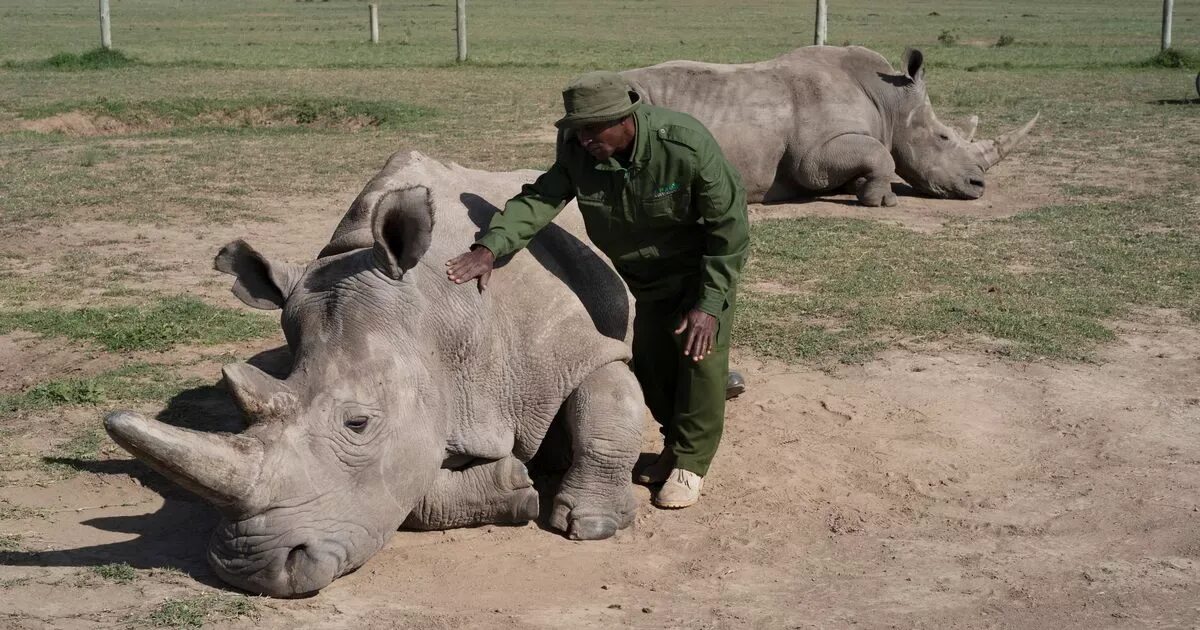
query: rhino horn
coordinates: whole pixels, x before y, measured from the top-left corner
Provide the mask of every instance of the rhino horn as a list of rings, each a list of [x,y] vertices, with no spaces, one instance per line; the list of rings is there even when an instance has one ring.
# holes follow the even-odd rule
[[[993,140],[987,140],[975,142],[984,153],[988,169],[1011,153],[1030,131],[1040,116],[1040,112],[1020,128],[1005,133]]]
[[[286,382],[276,378],[247,363],[237,363],[224,366],[222,372],[227,386],[239,407],[252,423],[285,418],[293,414],[296,409],[298,399]]]
[[[973,141],[979,122],[979,117],[976,115],[972,115],[968,120],[964,136],[967,142]]]
[[[262,469],[263,445],[259,440],[240,435],[201,432],[176,427],[127,411],[116,411],[105,418],[105,428],[114,441],[146,464],[172,481],[207,500],[223,511],[236,513],[249,508],[249,498]]]

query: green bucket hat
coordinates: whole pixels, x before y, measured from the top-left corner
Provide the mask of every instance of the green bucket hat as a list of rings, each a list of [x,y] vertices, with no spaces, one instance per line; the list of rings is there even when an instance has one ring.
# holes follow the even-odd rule
[[[573,80],[562,93],[566,115],[554,123],[557,128],[575,128],[586,125],[620,119],[633,112],[640,106],[640,98],[619,74],[609,71],[594,71],[582,75]]]

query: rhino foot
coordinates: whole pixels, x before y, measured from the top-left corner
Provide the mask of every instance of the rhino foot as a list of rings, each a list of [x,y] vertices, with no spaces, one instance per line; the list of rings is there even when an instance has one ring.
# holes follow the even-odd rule
[[[896,195],[890,191],[884,192],[878,192],[867,189],[860,193],[859,198],[860,202],[865,206],[872,207],[879,207],[881,206],[890,207],[898,205],[898,199]]]
[[[497,461],[494,470],[494,477],[498,489],[514,491],[533,487],[533,482],[524,463],[514,457],[508,457]]]
[[[571,540],[599,540],[611,537],[618,531],[618,522],[610,516],[594,516],[576,519],[571,522],[567,534]]]
[[[540,513],[540,498],[526,467],[520,460],[511,457],[500,461],[495,469],[495,478],[497,487],[503,491],[507,491],[507,501],[510,508],[510,523],[522,523],[537,519]]]
[[[540,498],[539,494],[535,488],[529,487],[515,493],[512,498],[512,511],[511,515],[512,519],[510,522],[515,523],[523,523],[537,519],[540,514]]]
[[[615,504],[610,506],[582,503],[577,504],[570,494],[560,493],[555,499],[555,505],[550,520],[550,526],[563,532],[572,540],[599,540],[611,537],[620,529],[627,527],[632,523],[637,505],[631,486],[610,501]]]

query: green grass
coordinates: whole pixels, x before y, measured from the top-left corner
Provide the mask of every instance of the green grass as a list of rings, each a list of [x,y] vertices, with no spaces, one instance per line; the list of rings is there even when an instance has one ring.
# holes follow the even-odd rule
[[[27,62],[20,64],[7,63],[5,67],[23,69],[50,69],[66,71],[107,70],[126,67],[138,63],[120,51],[112,49],[97,48],[81,54],[69,53],[58,53],[43,61]]]
[[[198,5],[155,0],[113,8],[113,44],[144,63],[223,63],[234,67],[347,69],[352,68],[422,67],[451,63],[455,56],[454,3],[410,1],[381,5],[381,43],[368,43],[363,3],[353,0],[305,3],[258,0],[212,0]],[[640,65],[678,58],[706,58],[745,61],[763,58],[812,40],[812,15],[790,4],[756,0],[739,3],[734,20],[727,5],[711,0],[689,1],[682,6],[662,0],[631,3],[612,0],[588,2],[476,0],[469,8],[470,55],[474,61],[518,67],[553,66],[568,68]],[[867,43],[896,56],[907,45],[936,45],[938,34],[947,29],[959,33],[963,41],[995,42],[1002,33],[1014,35],[1022,45],[1002,48],[1009,57],[1069,57],[1107,63],[1142,58],[1157,44],[1161,5],[1115,2],[1048,4],[1025,0],[998,5],[988,0],[962,0],[950,4],[937,0],[885,4],[856,0],[830,7],[829,39]],[[7,43],[0,56],[10,62],[36,62],[96,40],[95,7],[60,0],[13,2],[0,15],[0,40]],[[1194,3],[1176,3],[1175,38],[1179,47],[1197,47],[1200,32],[1190,26],[1200,11]],[[967,66],[993,53],[985,49],[963,51]]]
[[[1179,49],[1172,48],[1161,51],[1143,64],[1149,66],[1167,68],[1179,68],[1196,70],[1200,70],[1200,52],[1183,51]]]
[[[1115,338],[1107,322],[1127,315],[1131,304],[1177,309],[1200,319],[1200,234],[1193,228],[1200,212],[1194,205],[1162,206],[1145,199],[1126,202],[1088,203],[1046,208],[987,226],[964,225],[932,236],[867,221],[804,219],[763,221],[754,226],[752,260],[734,341],[760,353],[792,361],[835,358],[854,363],[899,339],[950,340],[1020,359],[1088,359],[1096,345]]]
[[[20,551],[23,547],[21,543],[23,537],[18,534],[0,534],[0,552],[13,551]]]
[[[329,97],[216,99],[200,97],[146,101],[132,101],[102,97],[89,101],[44,103],[22,109],[18,113],[23,119],[32,120],[69,112],[80,112],[95,116],[103,116],[131,127],[123,132],[184,127],[211,128],[262,128],[283,126],[336,127],[352,124],[374,128],[395,129],[426,119],[435,113],[429,109],[392,101],[369,101]]]
[[[44,64],[53,54],[86,50],[96,40],[94,6],[59,0],[14,0],[0,9],[0,217],[8,239],[106,220],[130,227],[165,226],[220,244],[216,227],[242,223],[264,233],[299,222],[333,222],[394,149],[412,148],[469,166],[492,169],[543,167],[553,159],[550,122],[560,114],[562,85],[583,69],[636,67],[678,58],[741,63],[769,58],[811,41],[812,14],[787,4],[757,0],[731,5],[713,0],[617,2],[473,0],[470,6],[470,61],[454,63],[453,3],[408,1],[381,6],[382,43],[366,43],[364,8],[359,1],[218,0],[194,3],[153,0],[114,7],[114,42],[133,62],[123,67],[67,74]],[[760,353],[818,363],[862,360],[914,338],[1029,357],[1087,358],[1113,334],[1109,324],[1139,306],[1165,306],[1193,314],[1196,179],[1200,158],[1193,146],[1200,124],[1193,79],[1200,42],[1200,3],[1176,3],[1174,51],[1159,55],[1160,5],[1109,1],[1049,4],[1035,0],[883,3],[851,0],[831,8],[829,40],[867,45],[896,63],[907,46],[924,48],[931,101],[941,120],[956,122],[978,113],[984,138],[1043,112],[1031,139],[1005,168],[1033,168],[1051,181],[1045,193],[1066,201],[1005,222],[961,222],[938,234],[922,235],[868,221],[808,219],[759,226],[739,316],[738,343]],[[19,318],[32,329],[120,348],[159,347],[202,337],[140,292],[152,271],[87,245],[76,261],[58,249],[0,262],[0,330],[11,330]],[[75,111],[125,124],[120,137],[78,137],[21,130],[19,122]],[[81,312],[52,307],[79,288],[149,302],[129,309],[95,308]],[[81,385],[55,395],[85,399],[94,395]],[[16,316],[16,306],[33,302],[48,307]],[[952,47],[938,42],[941,33],[955,36]],[[1009,179],[1013,191],[1033,184]]]
[[[35,385],[23,392],[15,394],[0,394],[0,415],[49,409],[62,406],[95,406],[117,402],[162,401],[174,395],[186,387],[196,384],[193,380],[179,379],[168,367],[136,362],[125,366],[90,377],[55,380]]]
[[[244,617],[257,618],[257,610],[253,601],[245,596],[222,593],[213,593],[184,598],[166,599],[145,618],[146,624],[157,627],[182,628],[199,628],[209,623],[217,623]]]
[[[91,567],[91,572],[102,579],[120,584],[130,583],[136,579],[137,573],[131,566],[126,563],[115,563]]]
[[[75,340],[92,341],[111,351],[165,350],[181,344],[209,345],[261,338],[275,333],[278,325],[265,317],[231,309],[211,306],[195,298],[177,296],[162,299],[154,306],[136,307],[87,308],[75,310],[45,309],[0,313],[0,334],[18,329],[31,331],[48,336],[60,336]],[[63,390],[62,395],[86,400],[90,395],[85,389]],[[69,387],[86,387],[81,383]]]

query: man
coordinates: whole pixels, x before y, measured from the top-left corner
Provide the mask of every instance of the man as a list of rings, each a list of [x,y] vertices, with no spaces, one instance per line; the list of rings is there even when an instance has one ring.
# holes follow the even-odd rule
[[[739,375],[728,373],[728,356],[737,282],[749,249],[745,195],[740,178],[703,125],[688,115],[643,104],[618,73],[600,71],[581,75],[563,93],[565,116],[555,123],[560,130],[556,161],[549,170],[507,203],[503,213],[493,216],[488,230],[467,253],[447,262],[449,279],[459,284],[478,278],[481,289],[485,288],[495,260],[521,250],[573,197],[577,199],[590,240],[609,257],[636,299],[632,368],[643,389],[646,403],[664,433],[665,448],[656,461],[638,476],[641,483],[664,483],[653,500],[661,508],[682,508],[695,504],[722,433],[727,384],[734,395],[744,388]]]

